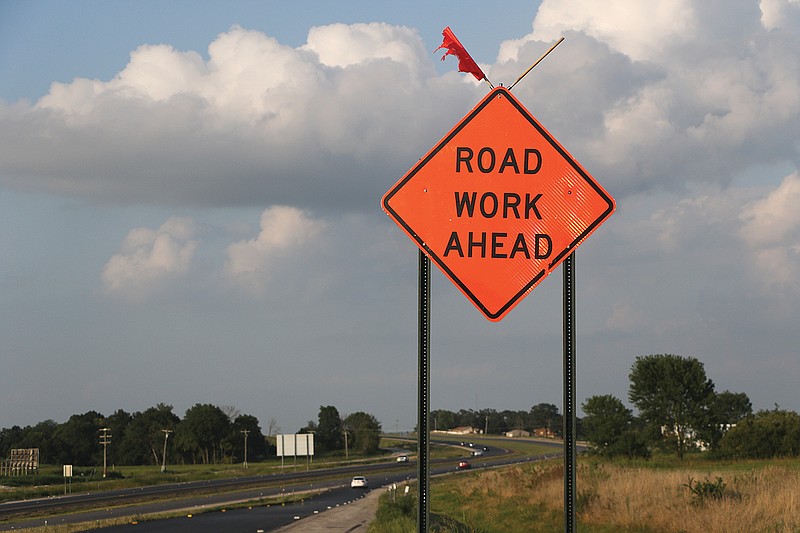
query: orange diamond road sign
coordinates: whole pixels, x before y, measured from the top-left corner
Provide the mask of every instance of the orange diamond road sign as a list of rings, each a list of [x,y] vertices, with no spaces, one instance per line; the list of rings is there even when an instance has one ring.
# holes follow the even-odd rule
[[[505,87],[494,89],[382,197],[382,208],[489,320],[499,321],[574,250],[590,234],[611,215],[615,208],[614,200]]]

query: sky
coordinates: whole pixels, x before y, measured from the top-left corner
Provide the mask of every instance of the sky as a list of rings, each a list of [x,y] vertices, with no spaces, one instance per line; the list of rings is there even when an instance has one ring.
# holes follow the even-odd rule
[[[455,57],[440,62],[442,30],[449,25],[492,82],[509,86],[561,36],[565,42],[513,88],[513,94],[616,200],[617,210],[575,253],[577,404],[594,395],[611,394],[627,402],[630,369],[637,356],[668,353],[700,359],[718,391],[745,392],[756,409],[800,409],[800,172],[800,3],[796,0],[665,0],[656,2],[567,0],[439,3],[383,2],[40,1],[0,0],[0,427],[24,426],[86,412],[142,411],[163,401],[180,416],[195,403],[232,406],[290,434],[318,416],[320,406],[334,405],[342,416],[362,410],[376,416],[386,430],[412,430],[417,418],[417,248],[380,209],[380,197],[488,93],[488,85],[458,71]],[[548,277],[500,322],[489,322],[440,271],[431,279],[431,409],[526,410],[539,403],[562,405],[562,278],[559,271]]]

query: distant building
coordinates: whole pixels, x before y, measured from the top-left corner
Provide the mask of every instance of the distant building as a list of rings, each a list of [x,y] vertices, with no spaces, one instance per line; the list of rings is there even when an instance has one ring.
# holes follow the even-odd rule
[[[547,428],[541,427],[543,428],[538,428],[534,430],[534,435],[535,437],[544,438],[555,438],[555,433],[549,429]]]
[[[694,448],[700,451],[704,452],[709,450],[709,444],[698,437],[697,431],[690,427],[686,427],[685,430],[686,448]],[[677,437],[678,433],[678,427],[677,425],[671,430],[666,426],[661,426],[661,434],[666,437]],[[731,424],[727,423],[725,424],[720,424],[718,427],[723,435],[736,426],[735,422]]]
[[[458,435],[477,434],[481,432],[472,427],[468,426],[460,426],[462,427],[457,427],[446,431],[445,433]]]
[[[506,437],[514,438],[529,437],[531,436],[530,432],[527,431],[522,429],[512,429],[514,430],[507,431],[505,434]]]

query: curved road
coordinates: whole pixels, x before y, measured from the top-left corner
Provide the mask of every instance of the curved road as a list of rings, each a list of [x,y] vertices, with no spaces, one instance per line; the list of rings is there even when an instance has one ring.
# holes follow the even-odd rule
[[[139,532],[179,531],[271,531],[302,518],[351,502],[366,492],[349,489],[349,479],[354,475],[368,475],[371,489],[416,478],[417,471],[415,462],[340,467],[304,472],[254,476],[243,478],[164,485],[0,504],[0,519],[24,515],[30,512],[84,505],[108,506],[104,509],[47,518],[28,519],[0,524],[0,531],[60,523],[92,521],[124,516],[132,516],[185,509],[188,515],[204,508],[216,508],[242,501],[255,501],[254,507],[232,511],[203,513],[192,516],[191,521],[184,518],[142,522],[135,526]],[[480,468],[542,459],[561,455],[564,446],[559,442],[544,442],[554,447],[554,453],[527,457],[511,456],[504,448],[492,447],[482,457],[467,457],[475,468]],[[310,495],[299,504],[261,506],[256,502],[259,498],[302,492]],[[458,459],[440,459],[431,462],[431,476],[455,471]],[[173,494],[177,499],[144,503],[153,497]],[[231,489],[223,493],[198,494],[202,489],[216,489]],[[126,525],[104,529],[108,531],[120,531],[131,526]]]

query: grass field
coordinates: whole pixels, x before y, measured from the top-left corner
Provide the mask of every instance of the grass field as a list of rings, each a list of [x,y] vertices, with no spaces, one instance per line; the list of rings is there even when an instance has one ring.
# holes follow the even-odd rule
[[[719,463],[700,461],[681,462],[666,460],[643,463],[602,462],[583,459],[579,462],[576,491],[576,513],[579,532],[603,533],[622,532],[640,533],[747,532],[800,532],[800,459]],[[452,531],[499,532],[563,532],[563,466],[561,461],[553,460],[541,463],[519,465],[488,471],[478,471],[433,481],[431,487],[431,513],[443,514],[468,527]]]

